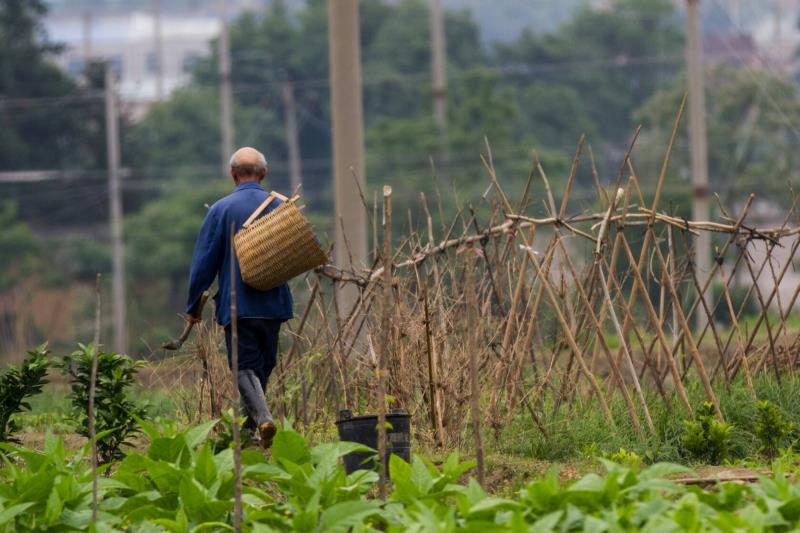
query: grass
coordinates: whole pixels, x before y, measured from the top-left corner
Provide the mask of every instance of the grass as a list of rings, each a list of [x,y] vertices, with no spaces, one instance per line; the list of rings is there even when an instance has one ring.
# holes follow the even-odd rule
[[[521,414],[502,430],[497,439],[488,438],[489,445],[495,452],[548,461],[563,461],[617,452],[620,448],[639,454],[646,462],[665,461],[689,463],[690,459],[680,444],[684,421],[689,414],[674,402],[672,411],[668,411],[660,398],[650,397],[648,403],[656,430],[654,434],[648,433],[642,415],[643,434],[638,434],[630,421],[623,400],[617,395],[609,404],[616,426],[610,428],[596,401],[578,397],[569,413],[567,406],[563,406],[552,417],[553,404],[549,399],[542,403],[543,422],[547,436],[534,424],[529,416]],[[761,445],[754,432],[756,415],[756,406],[742,380],[736,380],[728,391],[723,385],[718,385],[715,391],[726,422],[733,423],[731,461],[757,456]],[[769,400],[779,407],[784,417],[796,427],[800,427],[800,378],[784,375],[779,384],[773,376],[762,374],[753,381],[759,400]],[[699,405],[706,399],[701,384],[691,381],[686,387],[692,405]],[[796,429],[790,437],[792,442],[800,438]]]

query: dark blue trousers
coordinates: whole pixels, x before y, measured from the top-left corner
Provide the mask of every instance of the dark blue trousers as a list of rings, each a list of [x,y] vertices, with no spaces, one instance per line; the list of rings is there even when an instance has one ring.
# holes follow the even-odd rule
[[[277,360],[279,333],[282,321],[278,320],[247,318],[240,318],[237,322],[238,346],[238,370],[252,370],[258,378],[262,388],[265,392],[269,377],[276,365]],[[232,367],[232,353],[231,328],[229,324],[225,329],[225,335],[229,367]]]

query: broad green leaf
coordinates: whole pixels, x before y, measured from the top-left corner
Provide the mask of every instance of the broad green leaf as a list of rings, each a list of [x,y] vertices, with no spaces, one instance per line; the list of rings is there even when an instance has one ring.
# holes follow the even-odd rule
[[[427,495],[433,485],[433,479],[424,462],[418,456],[414,456],[412,460],[409,481],[414,485],[418,495],[421,497]]]
[[[584,476],[571,485],[567,490],[570,492],[603,492],[605,488],[605,480],[596,474],[590,473]]]
[[[14,505],[4,510],[0,511],[0,525],[4,525],[8,523],[12,520],[18,515],[24,512],[29,508],[36,504],[33,502],[23,503]]]
[[[196,457],[195,462],[194,476],[197,481],[207,488],[217,479],[217,470],[214,461],[213,455],[210,444],[206,443],[201,449]]]
[[[379,508],[380,502],[373,500],[357,500],[351,501],[341,502],[330,507],[322,513],[317,527],[317,531],[324,532],[331,532],[348,531],[354,526],[361,523],[370,516],[377,513]]]
[[[314,447],[311,451],[311,460],[315,465],[327,457],[332,457],[338,459],[347,454],[355,452],[368,452],[377,453],[372,449],[359,443],[342,441],[333,442],[320,444]]]
[[[296,432],[292,430],[280,429],[277,433],[273,440],[272,453],[273,458],[279,461],[289,461],[295,464],[303,464],[309,461],[311,457],[307,444],[304,438]]]
[[[189,429],[185,434],[185,442],[190,449],[195,449],[206,439],[209,433],[218,422],[218,419],[214,419]]]
[[[542,532],[554,530],[564,514],[564,511],[558,510],[545,515],[538,519],[531,527],[531,532]]]

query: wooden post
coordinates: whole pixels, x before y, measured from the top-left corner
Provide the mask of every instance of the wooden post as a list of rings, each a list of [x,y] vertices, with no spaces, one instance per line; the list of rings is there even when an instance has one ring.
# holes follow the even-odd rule
[[[98,464],[97,449],[97,442],[94,409],[98,364],[98,355],[100,338],[101,322],[101,274],[97,272],[96,277],[95,291],[96,299],[94,334],[94,341],[92,347],[92,360],[88,408],[88,416],[89,436],[91,444],[92,486],[92,523],[96,523],[97,517],[98,499],[97,488],[98,490],[97,473]]]
[[[297,126],[294,91],[294,87],[291,79],[284,82],[282,89],[282,96],[284,107],[285,130],[290,172],[290,181],[292,190],[296,191],[302,184],[301,158],[300,151],[299,132]]]
[[[242,508],[241,447],[241,437],[239,423],[239,406],[238,351],[238,314],[236,284],[234,238],[235,230],[233,222],[230,228],[230,284],[231,340],[231,367],[233,386],[232,396],[233,408],[233,419],[232,428],[234,443],[234,472],[235,476],[234,499],[234,528],[236,532],[241,532]]]
[[[381,499],[386,499],[386,470],[387,460],[386,437],[385,375],[391,340],[391,327],[392,241],[391,221],[392,217],[392,188],[385,185],[383,189],[383,262],[384,267],[383,276],[383,302],[381,328],[381,336],[382,346],[378,357],[377,376],[378,440],[379,464],[379,495]]]
[[[112,246],[112,298],[114,333],[114,348],[119,353],[125,353],[127,349],[125,277],[125,255],[123,237],[123,211],[119,169],[120,163],[120,151],[118,105],[116,90],[116,80],[111,64],[107,62],[105,73],[105,100],[109,191],[111,242]]]
[[[485,487],[485,476],[484,455],[480,419],[480,392],[478,378],[478,358],[479,346],[477,290],[475,279],[475,252],[471,245],[464,247],[465,261],[465,292],[467,311],[467,349],[469,353],[470,387],[470,405],[473,434],[477,464],[478,482]]]
[[[690,153],[693,191],[692,216],[696,222],[709,220],[707,141],[706,135],[704,82],[703,75],[703,49],[701,39],[699,5],[701,0],[687,0],[687,37],[686,56],[689,97],[689,133],[691,149]],[[694,261],[702,287],[709,274],[711,267],[711,232],[701,231],[695,241],[694,254]],[[708,318],[699,312],[696,317],[697,329],[703,329]],[[705,298],[707,292],[703,292],[698,297]]]
[[[220,99],[221,154],[221,169],[223,175],[227,175],[229,168],[229,158],[233,155],[234,147],[233,100],[232,95],[231,66],[226,0],[219,0],[220,30],[218,42],[218,68]]]
[[[332,125],[335,220],[341,218],[341,224],[334,224],[334,252],[336,264],[347,270],[357,270],[367,264],[367,222],[366,209],[360,199],[360,190],[364,189],[365,180],[364,161],[362,86],[358,0],[328,0],[329,32],[329,56],[331,87],[331,113]],[[351,284],[339,284],[343,287],[337,301],[344,316],[358,303],[358,289]]]

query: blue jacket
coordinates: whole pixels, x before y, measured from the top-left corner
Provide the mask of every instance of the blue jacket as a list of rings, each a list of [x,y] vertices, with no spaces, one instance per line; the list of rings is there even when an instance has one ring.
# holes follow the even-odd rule
[[[218,276],[218,291],[214,298],[216,305],[216,320],[225,327],[231,323],[230,300],[231,223],[237,231],[268,195],[256,182],[246,182],[237,186],[234,192],[213,204],[209,210],[202,225],[195,247],[190,270],[187,314],[194,315],[203,292],[209,288]],[[238,318],[257,318],[287,320],[293,317],[293,301],[288,285],[284,284],[268,291],[260,291],[246,285],[242,279],[234,252]],[[264,212],[270,212],[282,203],[276,197]]]

